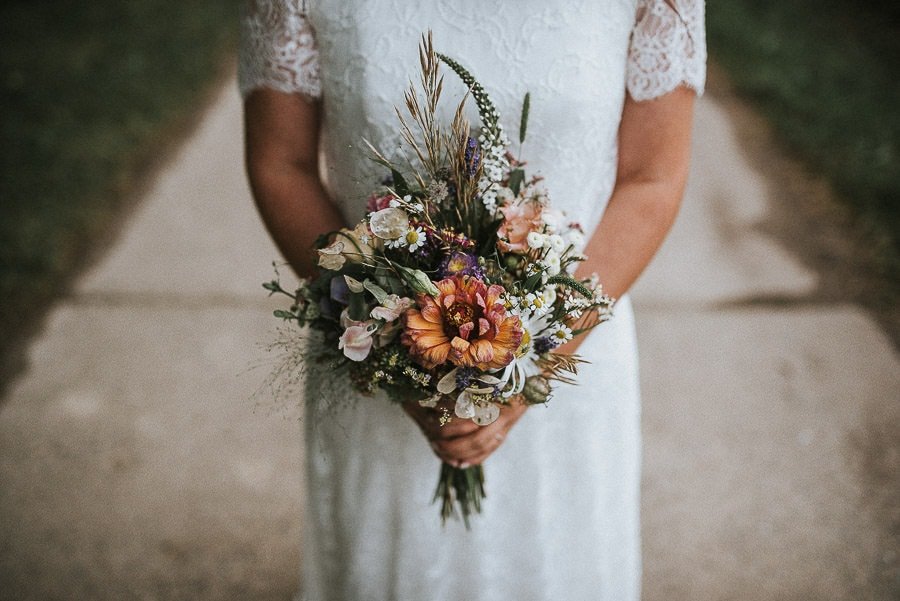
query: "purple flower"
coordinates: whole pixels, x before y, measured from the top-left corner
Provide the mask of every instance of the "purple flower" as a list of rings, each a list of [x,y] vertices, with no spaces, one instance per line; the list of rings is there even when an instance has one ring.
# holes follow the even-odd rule
[[[458,367],[455,378],[457,389],[464,389],[470,386],[475,376],[479,372],[475,368],[467,367]]]
[[[534,339],[533,346],[534,351],[539,355],[545,354],[558,346],[558,345],[550,336],[542,336]]]
[[[330,284],[330,298],[339,303],[345,305],[349,304],[349,297],[350,291],[345,279],[342,275],[332,277]]]
[[[442,279],[456,275],[467,275],[475,277],[479,279],[484,279],[483,269],[479,266],[477,257],[471,254],[455,251],[444,259],[441,266]]]
[[[472,137],[468,137],[464,157],[465,163],[467,167],[468,176],[473,177],[477,172],[481,159],[476,140]]]

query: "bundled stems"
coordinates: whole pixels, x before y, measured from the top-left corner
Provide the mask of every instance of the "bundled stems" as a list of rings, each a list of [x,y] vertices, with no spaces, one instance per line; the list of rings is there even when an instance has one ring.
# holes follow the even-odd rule
[[[473,513],[481,513],[481,501],[486,497],[484,487],[484,474],[482,465],[473,466],[466,468],[458,468],[446,463],[442,463],[439,479],[434,498],[435,503],[440,500],[442,525],[446,523],[447,519],[460,514],[467,530],[470,529],[469,515]]]

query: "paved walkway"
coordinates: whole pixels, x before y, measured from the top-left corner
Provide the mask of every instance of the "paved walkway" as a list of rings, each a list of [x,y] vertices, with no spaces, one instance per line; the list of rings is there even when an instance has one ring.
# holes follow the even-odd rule
[[[260,285],[276,255],[252,207],[241,166],[240,104],[233,85],[228,86],[190,141],[162,174],[108,255],[80,280],[75,293],[53,311],[29,352],[31,368],[18,379],[0,406],[0,599],[289,599],[297,581],[301,448],[297,421],[247,401],[267,370],[247,370],[266,356],[255,345],[266,341],[274,321]],[[872,320],[855,306],[823,305],[810,297],[817,278],[755,227],[767,216],[767,180],[744,162],[727,117],[711,97],[699,103],[694,170],[683,213],[664,251],[635,290],[642,353],[645,445],[644,502],[645,600],[730,599],[747,601],[887,599],[887,569],[897,561],[885,532],[898,498],[884,474],[898,458],[884,455],[896,432],[900,360]]]

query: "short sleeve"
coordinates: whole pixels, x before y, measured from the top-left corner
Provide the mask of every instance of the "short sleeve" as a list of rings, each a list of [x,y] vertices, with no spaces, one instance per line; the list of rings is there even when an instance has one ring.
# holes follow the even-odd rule
[[[238,80],[241,93],[245,98],[253,89],[266,88],[288,93],[300,93],[311,98],[321,97],[318,54],[314,31],[304,13],[301,0],[245,0],[242,7],[240,29]]]
[[[649,100],[667,93],[682,85],[687,86],[701,95],[705,86],[707,53],[706,49],[705,12],[704,0],[663,0],[638,0],[635,25],[632,33],[627,62],[626,82],[627,90],[635,100]]]

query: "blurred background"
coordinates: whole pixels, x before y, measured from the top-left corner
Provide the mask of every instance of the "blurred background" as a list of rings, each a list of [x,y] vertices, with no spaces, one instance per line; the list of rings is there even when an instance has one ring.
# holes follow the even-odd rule
[[[255,214],[242,171],[241,112],[234,79],[238,0],[7,1],[0,4],[0,174],[0,599],[289,599],[298,579],[302,455],[297,417],[249,400],[264,377],[266,356],[259,349],[274,325],[261,285],[276,254]],[[693,171],[683,214],[659,258],[635,289],[645,397],[644,521],[645,599],[883,600],[900,598],[900,211],[900,4],[886,0],[714,0],[706,7],[710,61],[708,92],[698,104]]]

